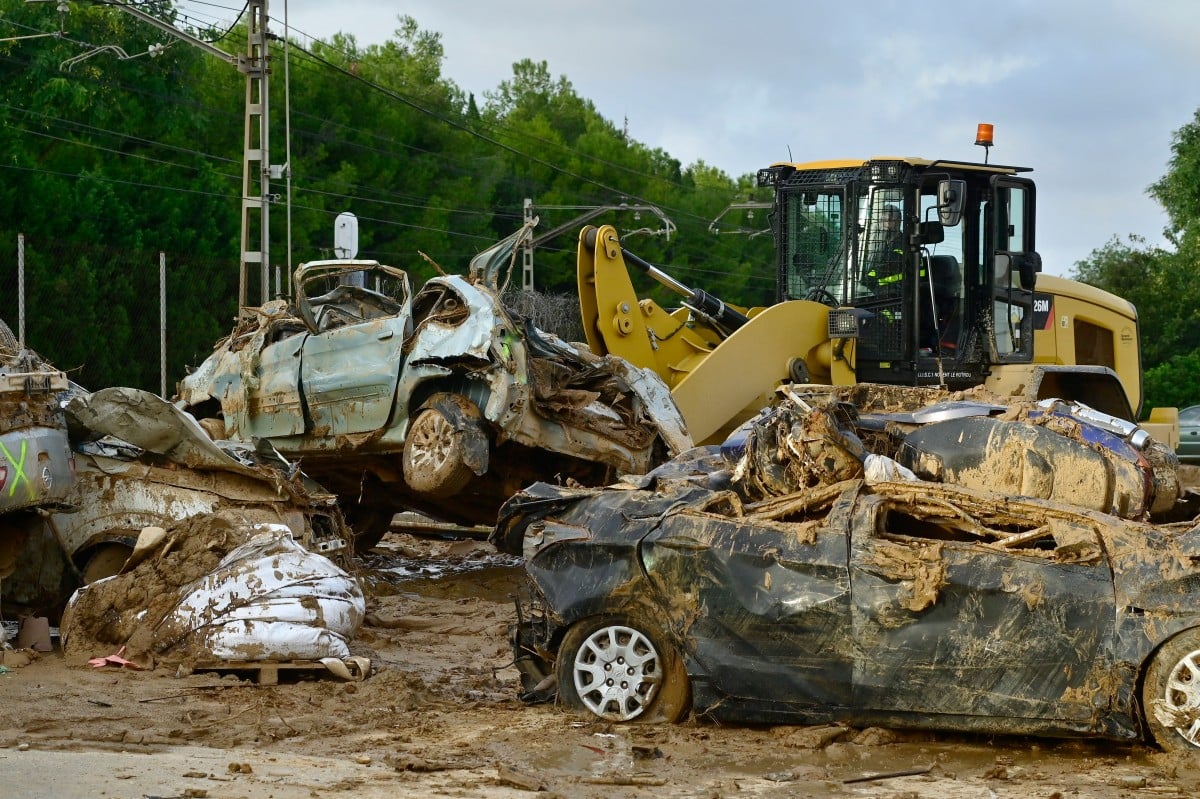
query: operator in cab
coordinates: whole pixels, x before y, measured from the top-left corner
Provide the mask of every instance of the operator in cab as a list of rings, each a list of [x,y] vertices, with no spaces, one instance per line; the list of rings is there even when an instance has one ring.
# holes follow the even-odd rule
[[[864,275],[864,285],[872,291],[885,294],[898,293],[901,287],[905,258],[901,208],[897,205],[889,203],[883,207],[881,222],[876,228],[879,232],[872,235],[873,240],[867,248],[869,254]]]

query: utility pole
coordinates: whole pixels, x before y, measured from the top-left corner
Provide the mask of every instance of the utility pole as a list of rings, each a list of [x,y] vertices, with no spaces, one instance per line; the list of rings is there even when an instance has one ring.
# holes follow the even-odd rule
[[[259,264],[262,303],[269,301],[269,215],[271,170],[269,156],[269,60],[267,0],[248,0],[247,49],[245,58],[237,67],[246,74],[245,129],[244,149],[239,286],[239,308],[246,306],[248,273],[253,263]],[[251,249],[254,216],[258,221],[259,244],[257,250]]]
[[[261,292],[261,303],[269,301],[269,207],[273,198],[270,192],[270,181],[273,176],[282,177],[287,166],[271,166],[269,158],[269,91],[268,0],[247,0],[247,47],[245,53],[234,56],[120,0],[110,0],[109,4],[132,16],[233,65],[246,76],[245,122],[239,277],[239,309],[247,306],[249,274],[257,267]]]

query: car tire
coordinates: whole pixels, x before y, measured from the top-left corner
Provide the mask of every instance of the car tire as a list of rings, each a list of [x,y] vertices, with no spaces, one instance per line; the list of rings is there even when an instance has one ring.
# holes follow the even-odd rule
[[[473,472],[467,461],[466,446],[466,432],[460,429],[451,417],[435,403],[422,409],[409,426],[403,448],[403,470],[405,481],[413,491],[432,497],[445,498],[458,493],[470,482]],[[473,420],[465,420],[463,424],[474,424]]]
[[[579,622],[569,630],[559,650],[556,667],[560,701],[571,709],[588,712],[604,720],[622,722],[679,722],[688,714],[691,702],[690,681],[680,652],[658,628],[648,622],[623,616],[605,616]]]
[[[98,545],[90,552],[80,572],[83,584],[86,585],[118,574],[129,558],[133,551],[133,547],[128,544],[120,542],[109,542]]]
[[[395,514],[391,507],[357,505],[352,508],[346,508],[346,521],[353,533],[353,551],[360,556],[378,545],[389,531]]]
[[[1145,675],[1142,688],[1142,707],[1153,741],[1167,752],[1200,750],[1200,629],[1193,628],[1180,633],[1163,644],[1153,656]]]

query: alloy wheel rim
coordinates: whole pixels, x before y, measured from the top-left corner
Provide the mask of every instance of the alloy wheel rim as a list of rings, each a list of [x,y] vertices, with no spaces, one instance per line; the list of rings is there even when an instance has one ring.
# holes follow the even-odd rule
[[[446,463],[452,448],[454,428],[440,413],[433,413],[428,420],[419,425],[419,429],[413,431],[414,443],[411,460],[414,466],[430,469],[436,469]]]
[[[1185,716],[1190,721],[1184,725],[1174,727],[1175,731],[1193,746],[1200,747],[1200,650],[1195,650],[1180,658],[1167,677],[1164,693],[1165,704],[1173,713]]]

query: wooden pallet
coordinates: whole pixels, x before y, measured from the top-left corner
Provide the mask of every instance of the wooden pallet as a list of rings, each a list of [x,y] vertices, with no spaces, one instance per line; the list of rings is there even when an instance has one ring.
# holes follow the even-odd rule
[[[253,674],[254,681],[260,685],[278,685],[280,671],[310,672],[312,676],[321,677],[326,676],[337,677],[322,661],[308,660],[294,660],[292,661],[225,661],[197,664],[191,668],[193,672],[215,672],[223,675],[228,673],[249,672]],[[359,660],[353,658],[342,662],[354,680],[362,680],[366,675],[364,669],[369,672],[369,661],[366,666]]]

